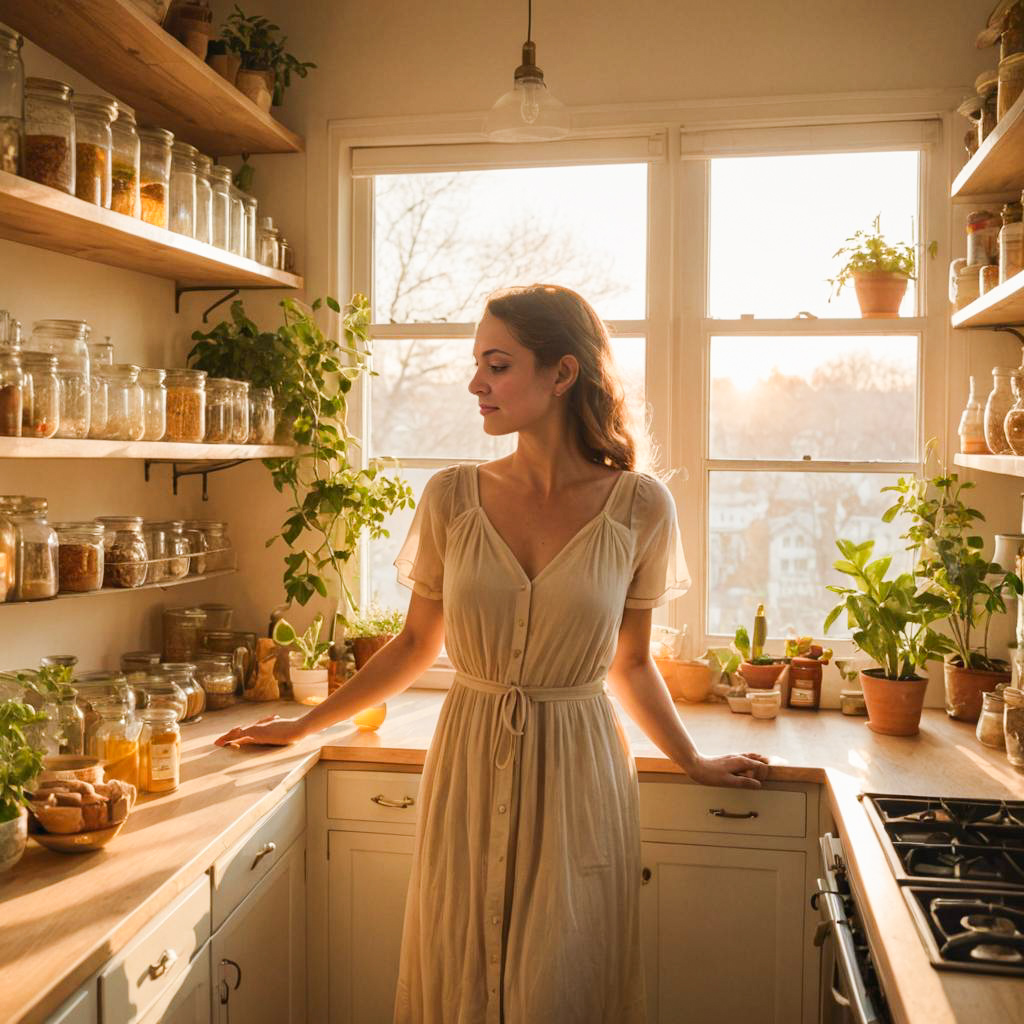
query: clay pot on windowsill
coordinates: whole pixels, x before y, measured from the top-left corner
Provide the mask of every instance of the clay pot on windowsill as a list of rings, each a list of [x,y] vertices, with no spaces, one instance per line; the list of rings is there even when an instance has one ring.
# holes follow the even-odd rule
[[[775,685],[786,666],[784,662],[776,662],[762,665],[744,661],[741,665],[739,670],[748,687],[752,689],[772,689]]]
[[[885,271],[871,271],[853,273],[854,285],[863,318],[898,318],[900,306],[908,286],[909,278],[903,274]]]
[[[269,112],[271,105],[273,85],[273,73],[269,70],[248,68],[242,67],[237,73],[235,81],[236,88],[255,103],[262,111]]]
[[[944,666],[945,700],[946,711],[949,717],[961,721],[974,723],[978,720],[981,710],[983,692],[992,692],[999,683],[1010,683],[1011,675],[1010,671],[991,671],[966,669],[951,660],[945,660]]]
[[[885,678],[882,669],[873,669],[860,672],[860,679],[868,715],[867,725],[874,732],[885,735],[898,736],[917,736],[928,682],[927,678],[919,677],[913,680],[894,680]]]
[[[655,663],[666,684],[673,701],[684,701],[694,703],[705,701],[711,693],[712,673],[708,664],[700,661],[684,661],[671,659],[655,658]]]
[[[393,639],[393,634],[381,634],[383,635],[350,638],[350,641],[357,671],[363,667],[375,653]]]

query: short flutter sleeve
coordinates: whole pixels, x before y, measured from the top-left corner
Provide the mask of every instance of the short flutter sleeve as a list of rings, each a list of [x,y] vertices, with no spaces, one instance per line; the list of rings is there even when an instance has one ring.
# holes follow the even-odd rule
[[[453,481],[458,466],[439,471],[430,478],[417,505],[409,531],[394,563],[398,571],[398,582],[424,597],[436,600],[442,599],[445,550],[448,524],[450,520]]]
[[[636,541],[633,568],[633,577],[627,592],[625,608],[652,609],[681,596],[688,590],[691,581],[686,564],[679,532],[675,502],[666,485],[652,476],[642,475],[638,477],[633,506],[631,524]]]

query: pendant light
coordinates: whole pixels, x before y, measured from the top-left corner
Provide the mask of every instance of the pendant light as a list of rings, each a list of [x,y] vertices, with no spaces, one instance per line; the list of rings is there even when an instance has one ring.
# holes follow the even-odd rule
[[[548,141],[566,137],[569,132],[570,117],[568,109],[547,90],[542,70],[536,65],[536,46],[532,39],[532,0],[528,0],[528,26],[527,41],[523,44],[521,65],[514,72],[514,88],[499,98],[490,111],[485,122],[485,132],[492,141],[503,142]]]

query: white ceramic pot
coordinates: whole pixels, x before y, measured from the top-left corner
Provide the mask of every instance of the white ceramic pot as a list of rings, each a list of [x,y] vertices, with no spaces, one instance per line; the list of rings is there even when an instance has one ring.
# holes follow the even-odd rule
[[[21,807],[19,817],[0,823],[0,873],[12,868],[20,859],[24,851],[27,840],[27,823],[28,813],[26,807]]]
[[[310,705],[319,703],[328,696],[328,668],[319,668],[311,670],[304,669],[291,665],[290,671],[293,699],[297,702]]]

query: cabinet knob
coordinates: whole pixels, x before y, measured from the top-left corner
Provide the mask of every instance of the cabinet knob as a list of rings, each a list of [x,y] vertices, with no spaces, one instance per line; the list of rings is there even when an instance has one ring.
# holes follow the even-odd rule
[[[413,806],[415,802],[414,798],[407,796],[403,797],[400,802],[388,798],[381,794],[370,797],[372,802],[381,806],[394,808],[405,809]]]
[[[275,852],[276,850],[276,844],[271,841],[265,844],[257,853],[251,866],[250,870],[254,870],[265,857]]]
[[[151,979],[157,979],[167,972],[178,959],[178,954],[172,949],[165,949],[156,964],[151,964],[148,968],[148,974]]]
[[[754,819],[758,817],[758,811],[732,812],[722,808],[710,808],[708,812],[710,815],[722,818],[735,819]]]
[[[641,873],[641,884],[645,885],[649,883],[652,877],[652,873],[650,869],[644,866]]]

